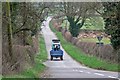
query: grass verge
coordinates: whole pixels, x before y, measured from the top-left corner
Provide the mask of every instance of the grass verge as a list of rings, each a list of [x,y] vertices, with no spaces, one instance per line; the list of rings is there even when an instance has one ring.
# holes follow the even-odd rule
[[[39,52],[40,53],[36,54],[35,59],[35,65],[32,67],[30,67],[26,70],[17,75],[10,76],[12,75],[5,77],[4,76],[2,80],[20,80],[18,79],[22,80],[20,78],[25,78],[23,80],[29,80],[29,78],[33,78],[32,80],[34,80],[34,78],[35,78],[39,78],[41,73],[43,72],[46,67],[45,66],[44,64],[43,66],[43,62],[47,60],[47,53],[45,45],[44,38],[41,36],[40,35],[39,42]]]
[[[118,64],[108,62],[104,60],[101,60],[94,56],[91,56],[87,55],[81,50],[69,42],[65,40],[63,36],[62,37],[62,33],[55,30],[55,28],[53,28],[53,26],[51,22],[51,20],[49,24],[51,29],[51,30],[55,33],[60,40],[63,47],[68,54],[74,59],[80,63],[85,65],[91,68],[105,70],[114,71],[120,71],[120,70],[118,70]]]

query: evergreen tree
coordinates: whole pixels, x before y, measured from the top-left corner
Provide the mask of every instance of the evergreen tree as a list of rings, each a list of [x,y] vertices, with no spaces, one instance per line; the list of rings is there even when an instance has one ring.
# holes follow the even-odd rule
[[[110,35],[111,35],[111,39],[112,47],[113,45],[114,49],[116,49],[116,50],[120,48],[120,2],[105,2],[107,3],[103,3],[104,9],[104,14],[102,14],[106,17],[104,17],[105,25],[106,33]]]

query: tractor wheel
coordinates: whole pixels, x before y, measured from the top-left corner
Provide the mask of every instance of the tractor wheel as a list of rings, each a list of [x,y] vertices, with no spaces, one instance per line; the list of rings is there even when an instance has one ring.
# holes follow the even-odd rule
[[[53,60],[53,56],[51,56],[51,60]]]
[[[63,60],[63,56],[61,56],[60,59]]]

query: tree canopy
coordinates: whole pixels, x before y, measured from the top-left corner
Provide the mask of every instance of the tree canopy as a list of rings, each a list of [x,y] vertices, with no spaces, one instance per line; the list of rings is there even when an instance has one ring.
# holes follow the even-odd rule
[[[119,49],[120,47],[120,2],[105,2],[104,4],[103,2],[104,10],[104,14],[103,12],[104,17],[103,17],[105,22],[105,26],[106,32],[107,34],[111,35],[111,42],[113,46],[115,49]]]

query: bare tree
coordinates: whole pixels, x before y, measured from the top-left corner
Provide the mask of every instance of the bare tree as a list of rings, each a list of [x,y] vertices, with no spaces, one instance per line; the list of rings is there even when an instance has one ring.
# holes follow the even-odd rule
[[[17,68],[18,69],[20,65],[22,60],[17,59],[21,57],[21,56],[16,57],[17,54],[19,54],[14,52],[17,50],[18,50],[18,46],[20,47],[19,50],[22,49],[23,53],[29,55],[29,60],[32,60],[29,62],[34,62],[34,54],[32,54],[37,52],[34,45],[33,36],[35,36],[35,38],[34,38],[36,41],[37,42],[38,37],[37,36],[38,32],[42,22],[43,22],[46,15],[47,9],[47,7],[42,3],[37,3],[21,2],[22,3],[16,2],[5,2],[3,3],[2,4],[2,25],[3,23],[2,30],[3,35],[2,33],[3,40],[2,47],[4,48],[3,51],[3,65],[6,66],[5,69],[16,70],[15,68]],[[32,50],[31,53],[26,51],[26,52],[23,51],[27,49],[30,48]],[[17,48],[14,47],[17,46]]]
[[[79,33],[80,28],[84,25],[85,21],[88,16],[89,14],[90,16],[90,11],[93,10],[93,7],[90,6],[94,4],[93,3],[83,2],[78,3],[76,2],[64,2],[66,3],[62,3],[64,4],[64,8],[63,11],[66,16],[68,21],[69,21],[70,25],[69,29],[72,35],[72,36],[77,37]]]

